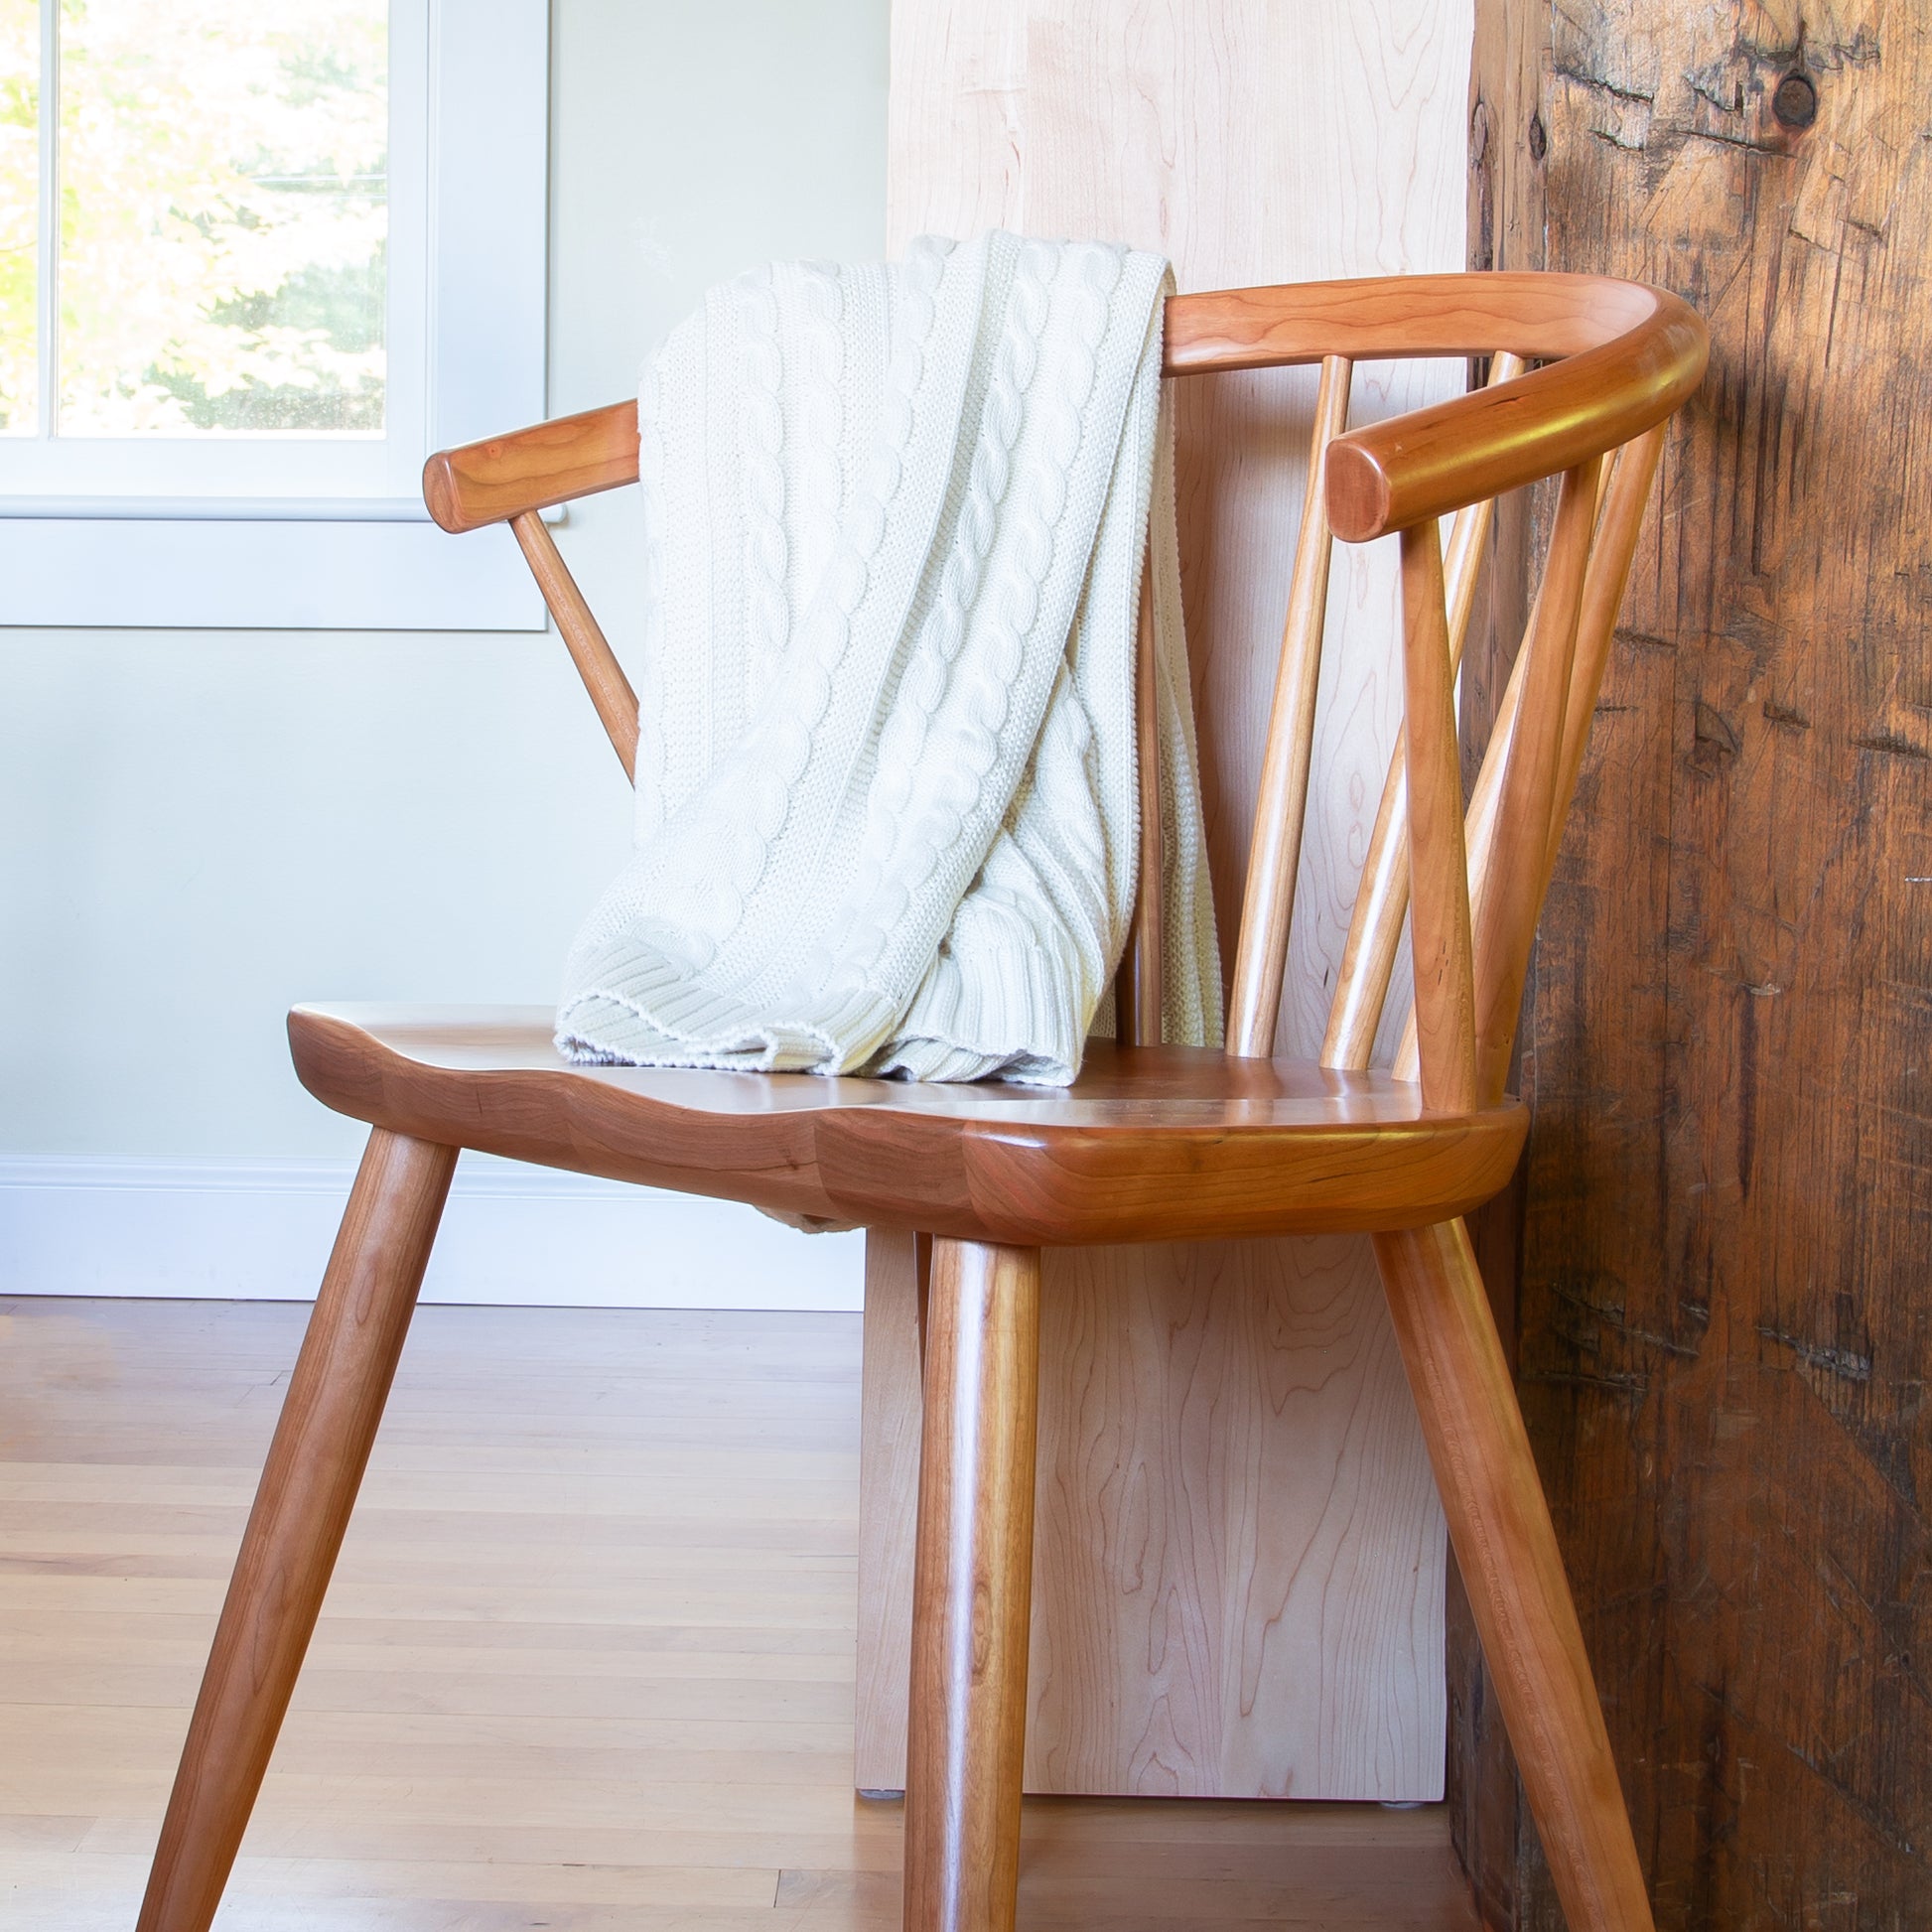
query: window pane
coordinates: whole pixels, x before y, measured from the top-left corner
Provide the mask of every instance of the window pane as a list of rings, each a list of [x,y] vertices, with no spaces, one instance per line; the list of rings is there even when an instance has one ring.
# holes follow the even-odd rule
[[[34,434],[37,428],[38,372],[38,319],[37,228],[40,186],[38,116],[41,19],[36,0],[0,0],[0,435]]]
[[[65,434],[375,433],[383,429],[387,211],[387,7],[379,0],[62,0],[60,430]]]

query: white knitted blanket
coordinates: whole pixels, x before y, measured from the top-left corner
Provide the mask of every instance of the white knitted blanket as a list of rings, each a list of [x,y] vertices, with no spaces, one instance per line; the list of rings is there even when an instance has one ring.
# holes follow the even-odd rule
[[[1220,992],[1180,616],[1169,416],[1159,376],[1166,262],[1110,245],[1035,242],[998,231],[961,244],[922,238],[897,265],[774,264],[713,290],[652,359],[639,400],[649,628],[642,647],[635,853],[580,931],[567,965],[557,1044],[575,1060],[1068,1083],[1096,1019],[1104,1029],[1135,896],[1138,829],[1133,662],[1144,538],[1150,529],[1166,838],[1165,1027],[1170,1041],[1218,1041]]]

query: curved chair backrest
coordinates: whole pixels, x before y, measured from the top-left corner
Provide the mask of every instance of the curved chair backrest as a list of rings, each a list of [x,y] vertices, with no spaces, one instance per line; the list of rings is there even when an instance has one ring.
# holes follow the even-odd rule
[[[1163,372],[1173,377],[1319,362],[1311,468],[1265,753],[1229,1001],[1228,1054],[1267,1057],[1276,1032],[1308,786],[1331,544],[1396,535],[1401,546],[1405,714],[1362,875],[1320,1059],[1332,1069],[1366,1068],[1409,913],[1417,998],[1395,1075],[1421,1079],[1426,1106],[1460,1112],[1502,1096],[1531,944],[1574,787],[1667,419],[1699,383],[1709,348],[1703,324],[1677,297],[1637,284],[1569,274],[1497,273],[1383,278],[1200,293],[1169,300]],[[424,496],[437,522],[454,532],[509,521],[627,773],[635,774],[636,698],[538,514],[542,508],[637,481],[636,405],[627,401],[434,456],[425,469]],[[1544,575],[1465,815],[1452,694],[1495,498],[1553,475],[1563,479]],[[1345,434],[1353,363],[1403,357],[1491,357],[1491,379],[1482,390]],[[1161,984],[1158,787],[1143,756],[1141,896],[1118,993],[1122,1039],[1158,1039]],[[1142,704],[1142,749],[1152,744],[1152,702]],[[1142,665],[1151,661],[1143,598]],[[1445,552],[1438,519],[1453,514]]]

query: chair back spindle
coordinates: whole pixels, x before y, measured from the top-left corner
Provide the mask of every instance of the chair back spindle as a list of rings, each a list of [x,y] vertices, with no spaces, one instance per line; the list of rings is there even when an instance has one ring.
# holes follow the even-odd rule
[[[1332,546],[1325,508],[1325,471],[1328,446],[1345,431],[1352,371],[1349,358],[1327,354],[1321,361],[1304,512],[1299,535],[1257,802],[1227,1019],[1226,1049],[1231,1056],[1264,1058],[1273,1054],[1306,811]]]

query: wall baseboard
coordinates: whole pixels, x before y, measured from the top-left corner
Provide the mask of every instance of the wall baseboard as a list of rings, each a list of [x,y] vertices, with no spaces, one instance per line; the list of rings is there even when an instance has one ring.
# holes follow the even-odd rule
[[[801,1234],[742,1206],[466,1155],[458,1171],[422,1295],[425,1302],[526,1306],[857,1311],[862,1306],[863,1236]],[[0,1156],[0,1293],[67,1296],[308,1301],[315,1296],[353,1173],[351,1163]]]

